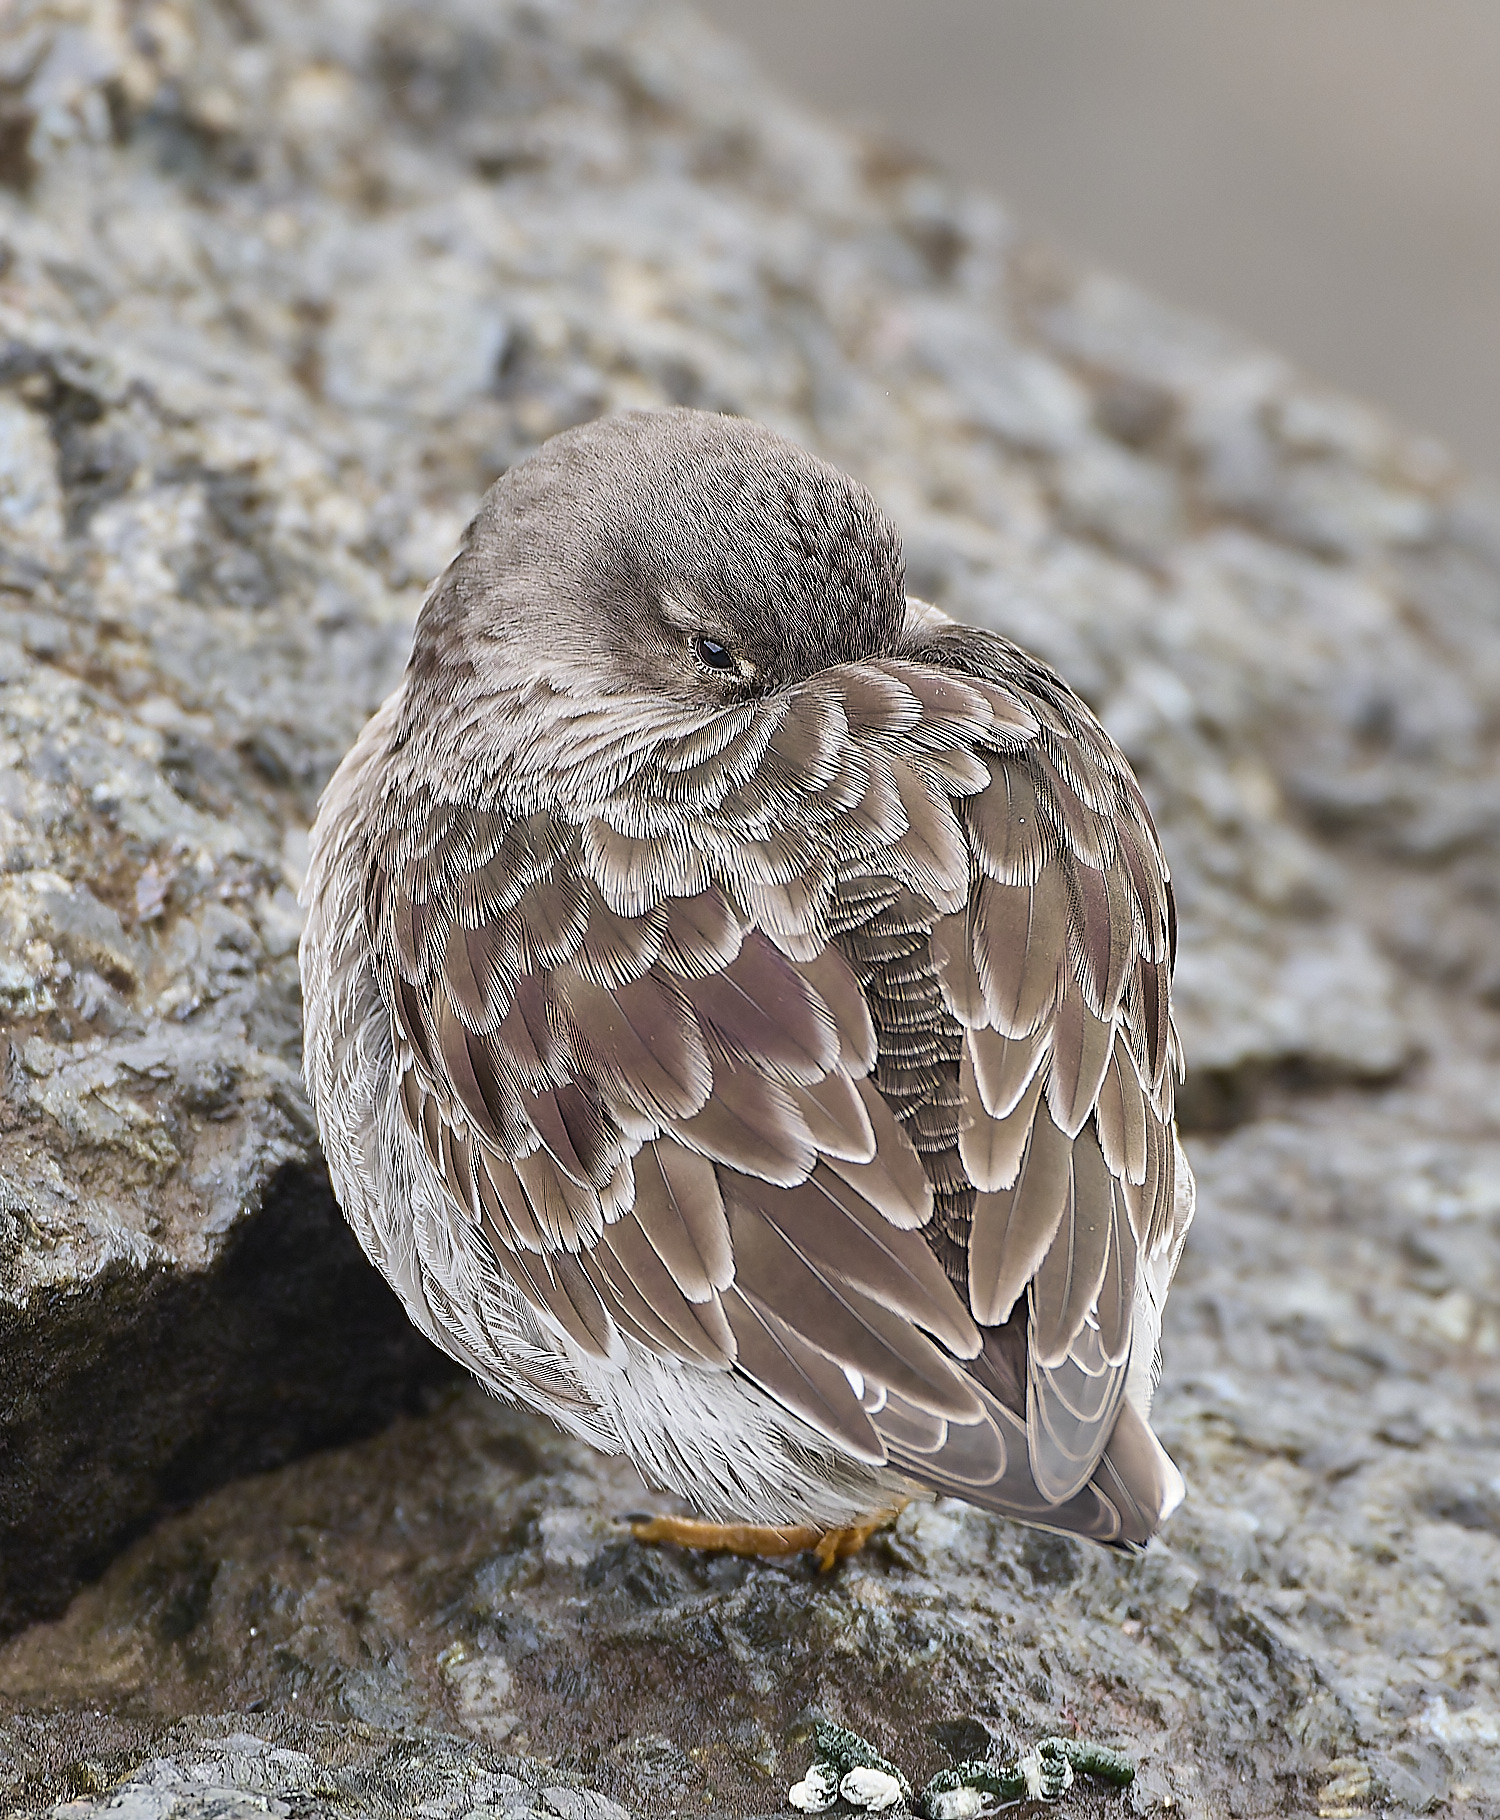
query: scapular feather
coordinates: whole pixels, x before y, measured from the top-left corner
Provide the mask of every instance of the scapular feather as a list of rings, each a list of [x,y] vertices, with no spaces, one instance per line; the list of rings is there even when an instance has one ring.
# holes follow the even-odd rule
[[[775,1184],[790,1187],[805,1179],[817,1156],[809,1130],[784,1086],[753,1067],[721,1061],[715,1063],[713,1095],[694,1116],[673,1122],[672,1129],[681,1142],[699,1154]]]
[[[677,984],[647,974],[608,993],[570,969],[553,977],[554,994],[566,1017],[575,1053],[596,1075],[610,1100],[620,1099],[658,1121],[689,1116],[705,1105],[713,1084],[713,1066],[701,1026]]]
[[[736,958],[743,939],[744,925],[721,889],[712,887],[689,897],[670,897],[666,903],[666,929],[662,950],[663,966],[683,978],[704,978]]]
[[[794,963],[795,968],[831,1016],[839,1040],[841,1065],[849,1074],[859,1076],[868,1073],[876,1062],[877,1040],[868,1004],[850,965],[836,948],[824,944],[809,960]]]
[[[732,962],[706,978],[684,982],[680,989],[696,1014],[697,1021],[732,1057],[751,1062],[781,1080],[807,1086],[823,1078],[838,1065],[839,1036],[830,1010],[795,967],[759,930],[752,930]]]

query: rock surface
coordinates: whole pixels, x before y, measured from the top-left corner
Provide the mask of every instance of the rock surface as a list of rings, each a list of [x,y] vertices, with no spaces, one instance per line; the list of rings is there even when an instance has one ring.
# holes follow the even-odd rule
[[[1232,338],[1037,248],[995,207],[899,152],[830,130],[782,100],[693,16],[642,0],[17,0],[0,27],[0,995],[10,1046],[0,1093],[1,1623],[23,1630],[0,1657],[0,1787],[18,1810],[73,1799],[72,1813],[399,1812],[572,1812],[550,1774],[649,1812],[774,1809],[807,1760],[795,1723],[815,1703],[860,1726],[919,1779],[968,1726],[1033,1736],[1073,1726],[1141,1756],[1134,1806],[1216,1814],[1500,1811],[1494,1625],[1500,1617],[1500,509],[1432,447]],[[416,605],[486,483],[544,435],[614,405],[673,401],[759,415],[862,475],[903,526],[913,589],[1017,637],[1064,670],[1128,749],[1159,816],[1182,908],[1181,1010],[1202,1208],[1169,1321],[1161,1423],[1193,1487],[1164,1544],[1124,1564],[945,1505],[920,1511],[840,1578],[642,1553],[615,1526],[640,1485],[444,1380],[344,1237],[319,1170],[298,1078],[295,882],[317,789],[399,669]],[[54,1616],[151,1517],[209,1492],[156,1527]]]

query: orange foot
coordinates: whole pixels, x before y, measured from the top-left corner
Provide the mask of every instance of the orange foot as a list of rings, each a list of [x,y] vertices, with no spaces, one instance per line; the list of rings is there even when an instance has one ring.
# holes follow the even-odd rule
[[[630,1522],[634,1539],[647,1544],[669,1544],[701,1550],[753,1557],[781,1557],[810,1551],[815,1555],[821,1571],[828,1572],[839,1561],[859,1553],[874,1533],[892,1524],[905,1506],[905,1499],[895,1507],[883,1510],[856,1524],[830,1530],[809,1524],[779,1527],[742,1524],[719,1524],[694,1519],[664,1516]]]

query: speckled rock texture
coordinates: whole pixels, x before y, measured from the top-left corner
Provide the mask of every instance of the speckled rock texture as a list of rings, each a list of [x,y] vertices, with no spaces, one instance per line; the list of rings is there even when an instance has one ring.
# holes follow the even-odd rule
[[[1500,506],[1435,448],[1229,336],[1037,247],[999,209],[904,154],[809,119],[688,13],[633,0],[15,0],[0,16],[0,1233],[0,1807],[131,1818],[406,1815],[773,1813],[807,1764],[811,1708],[863,1729],[915,1782],[994,1738],[1074,1731],[1133,1752],[1142,1771],[1127,1795],[1075,1791],[1071,1811],[1217,1815],[1500,1814]],[[295,887],[317,790],[399,670],[419,598],[489,480],[549,433],[616,405],[675,401],[761,416],[862,476],[901,523],[914,590],[1028,643],[1081,689],[1134,759],[1162,827],[1183,914],[1179,994],[1201,1211],[1169,1314],[1159,1423],[1192,1488],[1162,1542],[1124,1562],[947,1505],[916,1509],[848,1570],[697,1561],[628,1543],[617,1519],[650,1496],[628,1475],[460,1387],[411,1334],[331,1209],[299,1081]]]

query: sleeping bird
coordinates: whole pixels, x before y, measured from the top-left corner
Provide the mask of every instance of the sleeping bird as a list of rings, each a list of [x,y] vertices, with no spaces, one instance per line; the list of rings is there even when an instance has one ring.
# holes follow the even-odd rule
[[[1163,1304],[1194,1208],[1193,1181],[1173,1125],[1180,1052],[1169,1005],[1176,931],[1169,873],[1128,761],[1057,674],[996,633],[966,627],[906,594],[899,534],[863,486],[768,428],[734,417],[676,409],[620,413],[558,435],[495,483],[418,616],[409,667],[329,783],[313,831],[302,946],[306,1074],[335,1190],[355,1233],[421,1330],[488,1387],[637,1468],[699,1514],[639,1522],[642,1540],[841,1559],[913,1496],[937,1494],[1123,1548],[1142,1546],[1182,1497],[1182,1480],[1148,1425]]]

